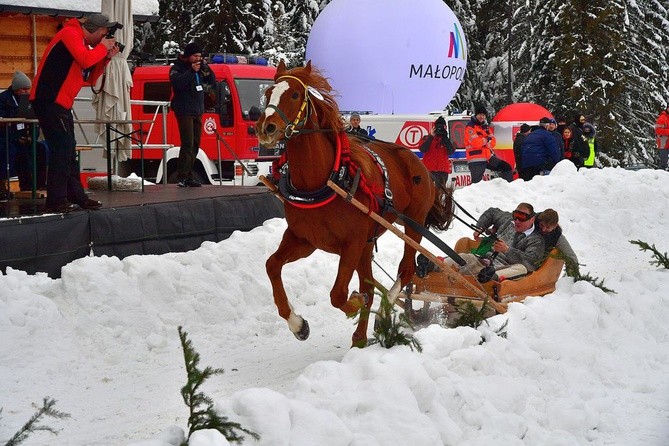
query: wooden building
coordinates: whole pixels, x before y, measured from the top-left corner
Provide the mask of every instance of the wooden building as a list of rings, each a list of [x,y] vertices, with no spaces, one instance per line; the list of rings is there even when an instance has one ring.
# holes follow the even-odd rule
[[[92,10],[86,11],[55,9],[51,9],[44,6],[49,4],[48,0],[16,1],[23,6],[0,4],[0,90],[6,89],[11,83],[13,75],[16,70],[22,71],[33,78],[42,55],[51,39],[64,22],[73,17],[81,17],[93,12],[101,12],[100,3],[91,2]],[[158,0],[149,0],[133,4],[133,17],[136,22],[154,21],[158,19]],[[82,3],[72,3],[75,8]],[[34,6],[24,6],[27,4],[34,4]],[[13,0],[4,0],[10,2]]]

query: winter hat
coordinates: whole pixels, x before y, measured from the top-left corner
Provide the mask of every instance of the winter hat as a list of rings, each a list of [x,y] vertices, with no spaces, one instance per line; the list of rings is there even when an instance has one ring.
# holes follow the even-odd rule
[[[200,55],[203,51],[199,44],[195,43],[196,42],[192,42],[188,44],[187,44],[184,49],[183,54],[186,58],[194,54],[200,53]]]
[[[32,83],[26,74],[21,71],[16,71],[13,77],[11,85],[13,91],[24,88],[32,88]]]
[[[585,123],[583,126],[583,134],[588,138],[594,138],[596,135],[596,130],[594,126],[593,125],[589,123]]]
[[[549,124],[551,119],[547,117],[542,117],[539,122],[541,124]]]
[[[525,123],[521,125],[520,130],[521,133],[526,133],[531,130],[531,127],[527,124]]]
[[[350,119],[357,118],[357,119],[361,119],[361,118],[360,114],[356,113],[352,113],[350,117]]]
[[[435,122],[435,126],[445,126],[446,124],[446,122],[443,116],[441,116],[437,118]]]
[[[488,114],[486,108],[480,105],[478,106],[476,106],[475,109],[474,115],[483,114],[487,115]]]
[[[557,121],[555,119],[551,118],[549,118],[549,123],[552,124],[557,125]]]

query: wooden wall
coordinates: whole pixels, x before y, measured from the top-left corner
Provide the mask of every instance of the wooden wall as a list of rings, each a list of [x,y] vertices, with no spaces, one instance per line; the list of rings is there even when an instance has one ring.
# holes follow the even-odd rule
[[[55,17],[43,15],[32,15],[17,13],[0,13],[0,89],[5,89],[10,86],[13,75],[16,70],[24,71],[32,80],[36,71],[35,56],[38,64],[48,44],[57,31],[60,24],[69,18],[61,16]],[[35,41],[33,37],[33,30],[35,34]]]

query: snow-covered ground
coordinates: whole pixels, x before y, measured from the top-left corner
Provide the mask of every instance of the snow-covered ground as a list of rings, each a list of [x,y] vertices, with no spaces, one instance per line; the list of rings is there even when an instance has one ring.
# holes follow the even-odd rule
[[[245,445],[549,445],[625,445],[663,446],[669,443],[669,271],[650,265],[651,255],[628,242],[639,239],[655,245],[662,252],[669,251],[669,173],[651,170],[594,169],[577,171],[566,161],[559,164],[550,176],[508,183],[498,179],[457,190],[455,199],[475,216],[491,205],[510,210],[524,200],[540,210],[551,207],[559,211],[563,229],[583,264],[581,271],[603,279],[616,293],[606,293],[587,283],[561,277],[553,294],[510,305],[508,313],[491,318],[478,331],[470,328],[447,329],[434,324],[415,332],[425,351],[418,353],[403,347],[349,349],[354,322],[330,306],[328,297],[338,258],[321,252],[285,267],[284,278],[292,304],[311,324],[311,338],[298,342],[276,313],[264,267],[265,260],[277,247],[286,223],[277,218],[248,233],[236,233],[221,243],[206,243],[193,252],[128,258],[88,257],[65,266],[61,280],[10,270],[0,278],[0,441],[4,443],[30,417],[46,395],[58,400],[56,409],[72,414],[70,418],[43,420],[60,433],[39,432],[30,436],[24,445],[113,445],[158,446],[177,445],[187,426],[188,411],[178,393],[186,378],[177,329],[181,324],[201,356],[201,366],[222,367],[226,372],[209,380],[204,389],[225,416],[262,436],[258,443],[247,436]],[[386,271],[395,272],[401,249],[401,241],[390,233],[380,239],[376,260]],[[211,431],[191,437],[190,446],[227,445],[226,441]],[[440,236],[450,244],[471,231],[458,222]],[[392,281],[376,267],[376,277],[388,286]],[[506,339],[493,334],[506,322]]]

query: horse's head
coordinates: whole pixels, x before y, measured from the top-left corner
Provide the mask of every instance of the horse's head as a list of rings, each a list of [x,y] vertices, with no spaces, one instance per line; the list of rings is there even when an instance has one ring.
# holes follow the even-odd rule
[[[287,70],[284,62],[280,61],[274,80],[275,84],[265,92],[266,108],[256,123],[256,129],[260,145],[272,147],[279,141],[300,133],[304,129],[330,129],[336,132],[343,130],[343,125],[339,116],[339,110],[331,94],[331,88],[328,82],[317,70],[313,68],[310,60],[305,66]]]

